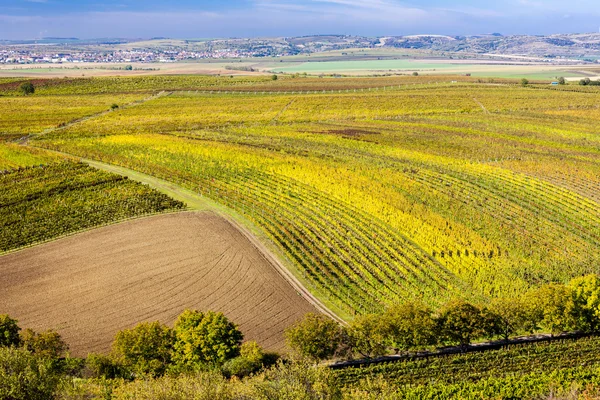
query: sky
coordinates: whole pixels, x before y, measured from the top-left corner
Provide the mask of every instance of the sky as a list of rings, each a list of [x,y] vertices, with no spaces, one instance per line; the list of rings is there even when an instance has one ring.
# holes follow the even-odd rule
[[[597,0],[477,0],[405,0],[235,0],[229,1],[207,0],[90,0],[0,0],[0,40],[31,39],[47,37],[110,38],[148,38],[152,37],[201,38],[280,36],[296,36],[318,34],[341,34],[375,36],[425,34],[465,35],[498,32],[504,34],[537,34],[599,32],[600,26],[600,8]]]

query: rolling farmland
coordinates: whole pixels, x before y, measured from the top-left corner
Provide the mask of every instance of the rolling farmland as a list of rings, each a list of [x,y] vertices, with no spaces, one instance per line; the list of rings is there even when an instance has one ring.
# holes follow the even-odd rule
[[[127,167],[177,183],[240,214],[269,238],[297,277],[342,317],[381,310],[388,304],[417,297],[435,306],[457,295],[479,303],[496,296],[513,296],[545,282],[563,282],[574,276],[598,271],[600,238],[600,188],[599,143],[596,127],[600,103],[595,88],[506,85],[459,78],[455,83],[413,78],[321,79],[304,78],[257,82],[254,90],[251,81],[230,86],[232,77],[212,84],[221,94],[203,93],[201,87],[173,91],[130,108],[105,114],[31,139],[30,144]],[[184,79],[178,84],[171,82],[170,87],[190,85]],[[145,84],[153,88],[162,78]]]
[[[138,322],[159,320],[170,325],[183,309],[220,310],[239,324],[247,340],[256,340],[268,350],[284,350],[282,330],[308,312],[315,312],[314,308],[295,291],[242,233],[228,221],[212,213],[187,212],[157,216],[131,221],[86,232],[2,257],[1,308],[15,317],[24,325],[39,329],[55,328],[65,338],[75,356],[85,356],[91,352],[107,352],[117,331],[130,328]]]

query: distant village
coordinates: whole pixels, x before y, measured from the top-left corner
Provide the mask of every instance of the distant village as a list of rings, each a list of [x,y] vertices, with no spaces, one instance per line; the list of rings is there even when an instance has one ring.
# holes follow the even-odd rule
[[[248,51],[240,49],[222,49],[206,51],[162,50],[151,50],[141,51],[137,50],[101,51],[69,51],[63,52],[51,51],[38,47],[27,49],[15,49],[8,47],[0,47],[0,64],[49,64],[72,63],[139,63],[174,62],[187,60],[210,59],[239,58],[261,57],[269,55],[262,51]],[[287,55],[285,54],[272,54],[276,55]]]

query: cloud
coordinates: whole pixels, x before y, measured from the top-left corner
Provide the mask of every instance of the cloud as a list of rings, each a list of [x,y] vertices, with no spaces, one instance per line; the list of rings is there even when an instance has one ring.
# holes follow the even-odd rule
[[[131,3],[126,11],[112,4],[110,11],[76,12],[55,12],[51,14],[35,13],[15,15],[10,10],[0,7],[0,35],[2,39],[34,38],[43,30],[50,36],[76,36],[84,38],[103,37],[127,37],[134,38],[158,36],[183,37],[231,37],[288,36],[325,33],[351,34],[372,36],[405,35],[422,33],[460,35],[491,32],[535,34],[597,30],[596,9],[589,6],[597,0],[572,0],[572,4],[586,11],[578,11],[573,7],[566,7],[563,1],[521,0],[506,0],[502,3],[478,4],[466,0],[453,2],[451,7],[446,1],[438,0],[421,1],[418,5],[390,0],[249,0],[236,7],[218,8],[214,12],[172,6],[170,11],[131,11]]]

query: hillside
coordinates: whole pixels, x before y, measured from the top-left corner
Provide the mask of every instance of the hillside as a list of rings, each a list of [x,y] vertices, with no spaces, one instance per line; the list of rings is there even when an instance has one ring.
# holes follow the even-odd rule
[[[69,345],[73,355],[84,356],[91,352],[107,352],[117,331],[130,328],[140,322],[159,320],[170,325],[185,308],[220,311],[239,324],[246,340],[255,340],[269,350],[284,350],[282,330],[308,312],[315,312],[314,308],[292,288],[244,235],[226,220],[211,213],[178,213],[137,220],[94,230],[1,257],[2,277],[0,289],[3,293],[0,308],[16,318],[25,326],[41,330],[52,328],[57,330]]]
[[[457,295],[481,303],[497,296],[515,296],[546,282],[563,282],[582,274],[597,272],[600,234],[598,139],[595,133],[599,101],[594,87],[533,85],[529,86],[478,82],[474,79],[438,77],[436,84],[425,78],[317,79],[303,78],[251,83],[223,78],[229,94],[195,92],[193,82],[185,81],[188,90],[176,91],[127,109],[102,115],[37,137],[32,144],[124,166],[177,183],[244,216],[274,247],[300,281],[347,320],[356,314],[380,311],[388,304],[417,297],[435,306]],[[102,80],[96,80],[98,91],[107,89]],[[51,90],[70,90],[68,84]],[[368,82],[373,90],[360,88]]]

